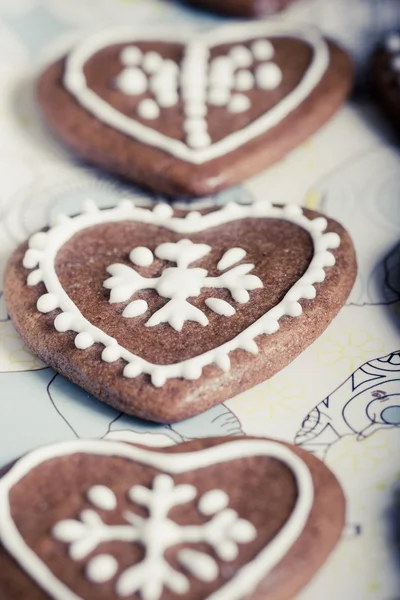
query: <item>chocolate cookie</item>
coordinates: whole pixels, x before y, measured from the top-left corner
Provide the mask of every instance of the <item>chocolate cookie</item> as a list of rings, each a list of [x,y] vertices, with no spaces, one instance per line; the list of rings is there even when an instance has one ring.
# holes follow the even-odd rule
[[[234,17],[245,18],[260,17],[276,13],[284,9],[295,1],[293,0],[184,0],[187,4],[204,9]]]
[[[379,46],[372,59],[371,72],[371,87],[373,95],[386,114],[390,117],[396,126],[400,128],[400,32],[393,32],[388,34],[383,44]]]
[[[347,232],[336,222],[296,206],[274,207],[265,201],[249,205],[230,204],[206,214],[191,212],[176,216],[169,205],[159,204],[152,210],[136,207],[128,199],[114,208],[99,211],[89,202],[86,212],[72,218],[60,217],[49,231],[37,233],[14,253],[6,267],[4,292],[10,316],[28,346],[46,363],[100,399],[123,411],[146,419],[167,423],[193,416],[270,377],[289,363],[323,332],[344,303],[352,287],[356,272],[354,249]]]
[[[344,523],[345,501],[337,479],[317,458],[292,446],[265,439],[239,438],[228,442],[222,437],[186,443],[160,451],[112,441],[75,441],[39,449],[19,460],[0,481],[0,564],[0,597],[4,600],[54,600],[140,598],[144,600],[199,600],[208,599],[288,600],[306,584],[323,563],[339,539]]]
[[[77,45],[68,56],[47,68],[38,81],[37,94],[44,117],[59,138],[85,159],[142,185],[171,196],[206,196],[242,181],[277,161],[321,127],[338,109],[351,87],[353,68],[348,56],[334,44],[323,39],[314,31],[294,31],[276,24],[250,24],[229,26],[184,38],[174,33],[159,35],[155,34],[99,33]]]

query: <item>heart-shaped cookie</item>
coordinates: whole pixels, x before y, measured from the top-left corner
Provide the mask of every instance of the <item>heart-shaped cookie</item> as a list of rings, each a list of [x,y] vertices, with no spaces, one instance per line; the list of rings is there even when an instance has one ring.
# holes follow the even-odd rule
[[[347,55],[335,45],[323,39],[314,31],[295,31],[276,24],[250,24],[246,23],[195,35],[178,36],[173,32],[135,34],[130,31],[101,32],[77,45],[65,59],[50,66],[38,81],[38,99],[46,119],[57,134],[80,155],[92,162],[160,192],[172,195],[207,195],[242,181],[276,161],[318,129],[337,109],[350,89],[353,70]]]
[[[168,423],[192,416],[271,376],[285,366],[321,334],[346,300],[354,281],[356,270],[354,251],[349,236],[339,224],[295,206],[273,206],[266,202],[243,205],[233,203],[208,213],[190,212],[177,215],[169,205],[159,204],[151,210],[137,207],[128,199],[112,209],[100,210],[90,201],[84,213],[75,217],[58,217],[50,229],[36,234],[12,256],[5,273],[5,296],[11,319],[27,344],[45,362],[99,398],[128,413],[155,421]]]
[[[229,600],[273,598],[287,599],[304,586],[324,561],[338,540],[344,523],[344,497],[335,477],[317,458],[293,447],[266,439],[242,438],[228,442],[221,438],[210,438],[159,451],[112,441],[78,441],[42,448],[19,460],[0,481],[0,562],[0,596],[6,600],[44,600],[50,597],[54,600],[140,598],[144,600],[197,599]]]

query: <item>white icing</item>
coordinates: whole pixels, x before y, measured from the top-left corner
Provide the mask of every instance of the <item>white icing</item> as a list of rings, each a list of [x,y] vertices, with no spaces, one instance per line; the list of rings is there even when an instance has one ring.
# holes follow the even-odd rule
[[[163,58],[157,52],[151,51],[144,55],[142,62],[143,69],[150,74],[154,73],[160,69],[161,69],[163,62]]]
[[[245,250],[239,247],[235,247],[230,249],[226,251],[220,260],[217,266],[218,270],[222,271],[228,268],[241,261],[247,254]]]
[[[223,491],[218,489],[214,489],[207,492],[201,497],[198,506],[198,511],[204,515],[209,516],[221,511],[226,508],[229,504],[229,498],[227,494]]]
[[[206,132],[207,128],[207,124],[204,119],[200,118],[189,118],[185,120],[184,124],[184,128],[187,133],[204,132]]]
[[[130,252],[129,257],[132,263],[138,266],[145,267],[150,266],[153,262],[154,259],[152,251],[146,247],[136,247]]]
[[[270,90],[276,89],[280,84],[282,80],[283,75],[281,70],[276,64],[272,63],[265,63],[267,64],[262,64],[257,67],[255,76],[257,84],[261,89]]]
[[[215,580],[218,576],[218,566],[215,560],[210,556],[192,549],[184,549],[179,551],[177,558],[180,564],[190,573],[196,578],[202,581],[211,582]]]
[[[115,80],[115,84],[118,89],[125,94],[130,95],[140,95],[146,92],[148,88],[148,81],[146,76],[140,68],[136,67],[127,67],[117,76]]]
[[[228,317],[233,316],[236,312],[235,308],[225,301],[221,299],[211,297],[205,300],[205,304],[214,312],[222,316]]]
[[[118,562],[112,555],[99,555],[91,559],[86,568],[85,572],[87,579],[95,583],[100,584],[110,580],[115,576],[118,570]]]
[[[158,118],[160,115],[160,111],[159,107],[156,102],[152,99],[143,99],[139,104],[138,109],[138,113],[143,119],[147,119],[152,120]]]
[[[210,146],[212,142],[211,138],[207,132],[197,131],[193,131],[188,134],[187,139],[188,145],[193,148],[204,148]]]
[[[236,46],[230,50],[229,54],[236,67],[245,68],[252,66],[253,61],[253,55],[251,51],[247,47],[243,46]]]
[[[388,52],[395,54],[395,53],[400,52],[400,33],[396,32],[391,32],[387,37],[385,41],[385,45]]]
[[[247,111],[251,105],[250,99],[246,95],[242,94],[234,94],[231,99],[228,105],[228,110],[232,113],[239,113]]]
[[[126,66],[138,66],[142,63],[143,54],[141,50],[137,47],[133,46],[126,46],[121,52],[119,57],[122,64]]]
[[[201,164],[231,152],[274,127],[300,105],[309,95],[318,84],[329,66],[329,50],[325,41],[314,31],[295,31],[287,26],[279,26],[275,23],[261,22],[252,24],[246,23],[221,28],[197,35],[193,41],[193,32],[179,36],[174,32],[157,36],[155,32],[141,33],[136,36],[130,31],[102,32],[94,35],[77,46],[67,59],[64,80],[65,87],[77,100],[86,109],[106,124],[144,143],[158,148],[173,156],[195,164]],[[192,48],[192,54],[189,53],[189,63],[185,52],[184,67],[188,75],[182,78],[182,83],[187,83],[195,72],[187,66],[193,60],[194,66],[204,73],[204,65],[208,63],[208,51],[215,46],[225,44],[241,44],[258,37],[265,40],[266,35],[271,38],[284,36],[301,40],[310,46],[313,52],[311,63],[296,88],[268,111],[241,130],[229,132],[226,137],[210,144],[196,144],[195,148],[189,146],[187,141],[171,138],[157,130],[126,115],[114,108],[88,87],[84,73],[85,64],[95,53],[111,44],[159,39],[166,42],[181,42]],[[231,56],[215,58],[210,68],[211,88],[220,80],[229,90],[234,84],[234,65]],[[228,102],[229,98],[216,100],[217,92],[210,90],[209,103],[222,106]],[[218,67],[218,59],[228,59],[229,67]],[[192,108],[184,113],[188,116],[206,116],[206,114],[194,113]],[[244,61],[243,47],[242,51],[235,53]]]
[[[164,454],[118,442],[96,440],[67,442],[39,449],[20,459],[0,481],[0,528],[2,544],[28,574],[55,600],[79,600],[75,593],[59,580],[26,543],[12,518],[10,497],[13,487],[33,469],[49,460],[79,453],[102,456],[115,456],[140,463],[172,475],[220,464],[228,464],[232,460],[256,457],[272,457],[286,465],[293,473],[297,489],[296,502],[291,515],[275,537],[251,561],[235,571],[232,577],[206,600],[238,600],[245,595],[250,596],[267,573],[279,563],[304,531],[313,503],[313,480],[307,466],[299,456],[283,445],[265,440],[241,439],[195,452]],[[185,575],[173,569],[164,557],[165,549],[181,542],[192,544],[204,541],[212,547],[221,560],[231,560],[237,553],[238,544],[251,542],[256,534],[253,524],[238,517],[237,513],[229,508],[218,511],[212,519],[203,525],[181,526],[168,518],[168,512],[173,506],[189,502],[197,492],[191,485],[175,485],[169,475],[158,475],[154,481],[153,490],[135,485],[129,494],[130,500],[146,507],[149,517],[145,519],[127,511],[124,516],[128,524],[117,526],[107,526],[94,510],[82,511],[78,520],[69,520],[57,523],[52,534],[65,543],[70,544],[69,551],[72,560],[82,560],[104,541],[117,540],[127,543],[142,543],[146,551],[142,562],[127,569],[117,578],[116,593],[122,596],[140,592],[143,600],[158,600],[166,585],[176,594],[187,593],[191,587]],[[206,560],[194,567],[194,556],[186,553],[180,558],[195,577],[211,581],[211,563]],[[103,562],[103,570],[111,577],[111,563],[108,559]],[[94,578],[101,576],[99,567],[94,566]],[[78,543],[84,539],[84,545]]]
[[[257,276],[247,274],[255,267],[251,264],[243,264],[217,277],[208,277],[208,271],[201,268],[190,268],[191,263],[199,260],[208,254],[211,250],[210,246],[203,244],[195,244],[189,240],[183,239],[176,243],[164,243],[156,248],[155,255],[164,260],[176,263],[176,267],[168,267],[163,270],[160,276],[151,278],[142,277],[133,269],[123,264],[114,264],[106,269],[112,276],[104,282],[104,286],[111,290],[110,297],[110,303],[116,303],[123,302],[129,299],[138,291],[145,289],[154,289],[162,297],[170,300],[154,313],[146,323],[149,328],[166,322],[180,333],[186,321],[195,321],[204,326],[208,325],[208,319],[202,311],[186,300],[199,296],[203,288],[226,288],[234,298],[241,292],[263,287],[261,280]],[[232,316],[237,311],[227,302],[214,297],[204,301],[208,307],[218,314],[225,316]],[[136,316],[146,311],[135,312],[137,304],[133,301],[125,310],[122,316]]]
[[[236,73],[234,87],[239,91],[247,91],[251,90],[254,86],[254,77],[251,71],[245,70],[241,70]]]
[[[128,304],[121,315],[126,318],[131,318],[136,317],[142,315],[146,313],[148,309],[148,305],[145,300],[141,299],[142,300],[136,300]]]
[[[268,40],[264,39],[262,40],[258,40],[253,43],[251,47],[254,57],[258,61],[263,61],[272,59],[274,55],[274,48],[272,44]]]
[[[113,491],[106,486],[102,485],[97,485],[89,488],[87,495],[90,502],[95,506],[103,510],[114,510],[117,505],[117,500],[115,495]]]
[[[215,106],[223,106],[227,105],[231,97],[230,89],[216,86],[217,87],[211,87],[209,91],[208,98],[209,103]]]
[[[178,378],[193,379],[200,376],[203,368],[212,363],[221,364],[229,353],[239,348],[257,354],[256,338],[263,334],[272,334],[279,329],[279,320],[285,315],[299,314],[301,307],[299,302],[302,298],[311,299],[315,296],[314,284],[324,281],[326,268],[334,265],[336,259],[329,250],[340,246],[340,237],[334,233],[323,233],[327,226],[327,220],[322,217],[312,220],[303,215],[302,208],[295,206],[275,207],[264,200],[253,204],[241,205],[232,203],[206,215],[197,214],[193,219],[189,211],[187,218],[174,217],[172,207],[161,202],[152,210],[136,207],[131,201],[123,201],[115,208],[95,211],[91,210],[69,219],[59,219],[46,233],[46,241],[41,251],[38,264],[47,293],[38,300],[38,306],[42,306],[42,298],[47,299],[49,294],[52,300],[51,305],[57,304],[63,314],[56,316],[55,327],[60,331],[70,330],[78,333],[74,343],[83,341],[100,343],[107,348],[111,346],[118,348],[122,359],[127,363],[123,373],[127,377],[134,377],[142,373],[150,375],[154,385],[162,385],[167,379]],[[247,218],[265,219],[271,218],[291,222],[308,232],[313,243],[314,253],[307,270],[277,305],[232,339],[218,347],[202,354],[178,363],[165,365],[154,364],[135,355],[119,345],[115,339],[89,322],[81,313],[62,287],[55,269],[55,259],[60,248],[78,232],[102,223],[129,221],[156,225],[185,236],[225,224]],[[235,301],[241,303],[249,300],[249,293],[244,289],[230,289]],[[46,300],[44,309],[49,308]]]

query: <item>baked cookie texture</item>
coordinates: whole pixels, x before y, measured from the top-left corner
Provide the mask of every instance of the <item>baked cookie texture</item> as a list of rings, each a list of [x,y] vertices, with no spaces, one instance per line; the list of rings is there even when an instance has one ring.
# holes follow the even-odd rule
[[[294,0],[185,0],[186,3],[196,7],[227,15],[229,16],[243,18],[260,17],[274,14],[281,11],[294,2]]]
[[[370,77],[371,91],[375,99],[385,113],[391,120],[396,127],[400,129],[400,31],[396,31],[388,34],[383,42],[377,49],[372,57],[370,73]]]
[[[159,204],[152,210],[136,208],[129,200],[103,212],[88,204],[86,212],[72,218],[61,218],[49,231],[36,234],[13,253],[5,270],[4,293],[10,317],[26,343],[44,362],[101,400],[126,413],[157,422],[170,423],[193,416],[271,377],[287,365],[321,335],[346,301],[354,282],[357,268],[353,245],[348,234],[340,224],[315,212],[291,206],[281,208],[262,201],[251,205],[231,204],[204,214],[176,212],[169,205]]]
[[[338,481],[325,465],[312,455],[294,446],[261,438],[211,438],[189,442],[161,450],[102,440],[68,442],[37,450],[19,460],[0,480],[2,544],[0,548],[0,596],[2,600],[75,598],[112,600],[123,597],[162,600],[177,598],[192,600],[214,597],[259,600],[289,600],[305,586],[324,562],[340,538],[345,519],[345,499]]]
[[[166,34],[152,37],[124,36],[118,32],[108,35],[100,33],[78,45],[68,56],[51,65],[42,73],[37,83],[37,100],[45,120],[56,135],[81,158],[145,187],[172,197],[207,196],[239,183],[280,160],[324,125],[340,107],[352,87],[353,65],[347,54],[333,42],[326,40],[314,31],[294,31],[278,24],[246,23],[219,28],[188,40],[181,40]]]

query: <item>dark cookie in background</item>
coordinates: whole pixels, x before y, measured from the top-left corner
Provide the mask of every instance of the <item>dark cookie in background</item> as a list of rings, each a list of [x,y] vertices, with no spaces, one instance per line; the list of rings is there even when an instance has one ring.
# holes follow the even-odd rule
[[[27,345],[47,364],[101,400],[126,413],[157,422],[168,423],[179,421],[204,411],[274,375],[319,337],[346,301],[356,277],[356,261],[351,238],[338,222],[297,206],[271,206],[266,200],[247,205],[229,204],[205,214],[197,212],[174,212],[168,204],[158,204],[151,210],[137,207],[127,199],[114,208],[99,211],[94,204],[88,203],[83,214],[69,218],[61,215],[49,230],[36,233],[12,255],[5,272],[5,297],[11,319]]]
[[[313,31],[298,31],[273,23],[249,23],[233,25],[184,38],[170,32],[159,35],[116,32],[98,33],[79,44],[66,57],[46,69],[37,83],[38,101],[46,121],[59,138],[84,159],[141,185],[170,196],[207,196],[239,183],[278,161],[321,127],[338,109],[348,94],[353,81],[353,65],[345,52]]]
[[[76,600],[117,600],[121,598],[140,598],[144,600],[202,600],[206,598],[236,600],[288,600],[304,587],[324,562],[340,538],[344,523],[345,502],[342,490],[334,475],[314,456],[293,446],[265,439],[239,438],[228,442],[223,437],[189,442],[161,451],[112,441],[80,441],[63,443],[36,450],[17,461],[0,480],[0,565],[0,597],[4,600]]]
[[[397,128],[400,128],[400,31],[389,33],[383,42],[373,55],[370,74],[371,84],[371,91],[374,97],[384,112],[392,121]]]
[[[260,17],[274,14],[285,9],[296,0],[183,0],[189,5],[229,16],[243,18]]]

